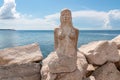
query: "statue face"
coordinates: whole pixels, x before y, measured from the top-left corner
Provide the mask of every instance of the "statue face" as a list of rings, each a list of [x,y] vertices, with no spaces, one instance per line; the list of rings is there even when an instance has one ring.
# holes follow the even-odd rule
[[[65,10],[61,12],[61,16],[60,19],[61,17],[61,22],[64,23],[70,23],[72,18],[71,17],[71,12],[69,10]]]

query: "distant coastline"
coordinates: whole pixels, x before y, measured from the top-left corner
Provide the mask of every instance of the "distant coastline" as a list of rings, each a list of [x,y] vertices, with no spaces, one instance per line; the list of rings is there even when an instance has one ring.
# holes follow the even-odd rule
[[[0,31],[17,31],[14,29],[0,29]]]

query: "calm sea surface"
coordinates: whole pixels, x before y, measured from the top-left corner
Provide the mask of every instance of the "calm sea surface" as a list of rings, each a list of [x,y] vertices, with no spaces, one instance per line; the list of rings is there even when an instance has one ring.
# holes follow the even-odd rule
[[[38,42],[40,46],[40,48],[42,52],[42,53],[44,56],[45,58],[52,50],[53,52],[54,46],[54,35],[53,31],[41,31],[39,30],[35,31],[37,30],[22,31],[24,30],[20,31],[13,31],[7,30],[9,31],[5,30],[7,31],[3,30],[5,31],[0,30],[0,49],[12,47],[17,46],[30,44],[36,42]],[[92,41],[103,40],[110,40],[120,34],[120,30],[81,30],[79,33],[78,47],[79,47],[84,44],[88,43]]]

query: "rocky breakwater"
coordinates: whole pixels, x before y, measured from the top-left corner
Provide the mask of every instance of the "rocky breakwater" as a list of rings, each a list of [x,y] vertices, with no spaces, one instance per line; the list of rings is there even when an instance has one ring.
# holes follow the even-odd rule
[[[120,36],[118,36],[111,40],[110,40],[97,41],[91,42],[87,44],[81,46],[78,50],[76,48],[76,52],[78,52],[74,55],[78,56],[76,58],[76,64],[73,65],[73,63],[74,61],[68,61],[69,57],[72,51],[70,50],[70,54],[64,53],[67,54],[59,57],[60,52],[59,54],[57,51],[58,50],[55,46],[55,51],[51,52],[46,59],[43,60],[43,65],[41,71],[42,76],[42,80],[120,80],[120,50],[118,42],[120,42]],[[70,58],[72,59],[72,57],[74,58],[74,56],[72,56]],[[76,66],[75,70],[74,67],[72,66]],[[66,49],[67,48],[63,48],[61,49]],[[74,70],[73,71],[70,69],[74,69]],[[117,37],[117,42],[116,40]],[[60,58],[61,57],[63,57],[63,58]],[[64,44],[66,44],[65,42]],[[59,50],[61,51],[63,50]],[[64,59],[62,60],[60,59]],[[62,61],[62,63],[60,62]],[[69,63],[71,62],[71,64]],[[63,63],[63,65],[61,64]],[[71,67],[73,68],[70,68]]]
[[[120,49],[120,35],[118,35],[118,36],[111,40],[111,41],[116,43],[118,49]]]
[[[45,58],[42,62],[42,68],[41,70],[42,80],[82,80],[84,77],[86,73],[87,65],[88,64],[84,55],[79,51],[78,51],[77,47],[78,35],[79,31],[75,28],[73,27],[72,22],[71,11],[67,9],[63,9],[65,10],[62,10],[60,18],[61,23],[59,27],[55,29],[54,34],[55,50],[49,54],[47,58]]]
[[[33,43],[33,44],[22,46],[12,48],[8,48],[1,50],[0,51],[0,80],[40,80],[40,70],[41,66],[39,62],[41,61],[43,57],[38,44],[37,43]]]
[[[107,41],[108,40],[104,41],[98,41],[92,42],[88,44],[84,45],[79,48],[79,52],[80,51],[84,54],[87,59],[88,63],[87,73],[86,74],[86,78],[82,79],[85,80],[120,80],[120,55],[119,44],[118,44],[120,41],[120,36],[117,36],[117,37],[111,40]]]

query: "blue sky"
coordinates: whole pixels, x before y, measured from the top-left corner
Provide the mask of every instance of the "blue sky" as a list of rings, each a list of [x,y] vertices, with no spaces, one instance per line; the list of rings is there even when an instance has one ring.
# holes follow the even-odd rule
[[[104,11],[108,11],[112,9],[119,9],[120,7],[120,0],[108,0],[110,1],[106,0],[75,0],[77,1],[71,0],[51,0],[53,1],[45,0],[16,0],[17,8],[18,11],[23,13],[23,14],[25,13],[37,15],[39,17],[44,16],[58,12],[62,9],[64,8],[68,8],[72,10],[72,11],[85,10],[91,10]]]
[[[27,29],[34,30],[49,30],[54,29],[54,28],[59,26],[59,18],[60,14],[59,14],[62,9],[67,8],[71,10],[72,11],[73,23],[75,27],[82,30],[82,29],[89,30],[93,30],[101,29],[99,30],[112,29],[120,29],[120,4],[119,6],[120,0],[81,0],[50,0],[52,1],[48,0],[0,0],[0,27],[1,29],[5,29],[10,28],[20,30],[29,30]]]

